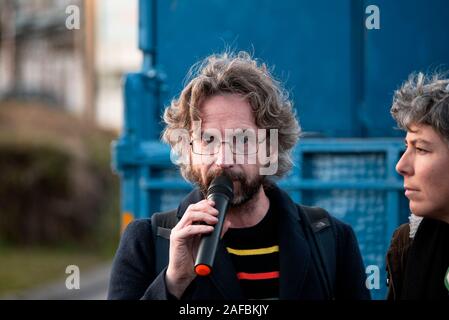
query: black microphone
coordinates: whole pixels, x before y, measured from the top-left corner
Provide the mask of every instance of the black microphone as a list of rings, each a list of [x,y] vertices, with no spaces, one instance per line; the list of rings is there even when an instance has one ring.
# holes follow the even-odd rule
[[[207,276],[212,272],[212,268],[215,257],[217,246],[219,241],[228,207],[233,198],[233,185],[232,181],[228,176],[220,175],[213,180],[207,192],[207,199],[214,201],[215,207],[218,211],[218,221],[215,225],[212,233],[203,236],[200,243],[194,269],[196,274],[202,276]]]

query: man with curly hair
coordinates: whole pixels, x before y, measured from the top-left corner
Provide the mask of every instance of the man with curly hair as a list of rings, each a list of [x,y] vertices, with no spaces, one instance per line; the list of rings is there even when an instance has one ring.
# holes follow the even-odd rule
[[[180,94],[165,110],[164,119],[166,125],[162,139],[171,146],[173,159],[179,166],[182,176],[197,186],[173,211],[157,215],[166,221],[155,228],[155,220],[143,219],[132,222],[124,233],[114,261],[109,291],[110,299],[297,299],[369,299],[370,295],[365,285],[365,271],[356,239],[351,227],[332,217],[323,209],[306,207],[295,203],[288,194],[277,186],[276,180],[288,173],[292,166],[291,151],[299,139],[301,130],[287,93],[272,76],[266,66],[244,52],[236,54],[225,53],[208,57],[192,69],[192,77]],[[213,201],[206,199],[206,193],[213,179],[223,174],[233,182],[234,196],[226,216],[212,274],[206,277],[198,276],[193,270],[201,236],[211,232],[218,220]],[[167,239],[159,239],[160,227],[171,230]],[[167,256],[167,263],[159,269],[155,261],[162,256]],[[317,224],[311,223],[310,214],[322,215]],[[157,252],[162,246],[154,245],[154,241],[165,241],[165,251]]]

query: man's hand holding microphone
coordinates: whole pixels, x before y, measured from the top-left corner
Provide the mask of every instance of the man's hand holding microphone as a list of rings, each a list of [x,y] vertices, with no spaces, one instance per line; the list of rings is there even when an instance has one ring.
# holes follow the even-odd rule
[[[168,291],[173,295],[179,299],[189,285],[197,275],[206,276],[211,273],[218,243],[220,239],[229,226],[228,222],[225,226],[225,216],[230,203],[233,197],[233,185],[231,179],[226,176],[222,175],[215,178],[208,189],[207,198],[194,204],[189,205],[183,216],[174,228],[172,229],[170,238],[169,261],[166,274],[166,283]]]

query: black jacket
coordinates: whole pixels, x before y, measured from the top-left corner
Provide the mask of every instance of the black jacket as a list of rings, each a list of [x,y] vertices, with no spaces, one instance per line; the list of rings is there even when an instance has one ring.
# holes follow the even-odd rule
[[[280,274],[280,299],[291,299],[313,300],[327,298],[321,285],[304,230],[304,222],[301,206],[295,204],[287,194],[274,185],[266,193],[279,218]],[[151,224],[151,219],[140,219],[131,223],[126,229],[121,239],[113,264],[109,286],[108,299],[139,299],[164,300],[171,297],[167,291],[165,280],[166,267],[160,274],[155,274],[154,259],[154,249]],[[336,235],[336,272],[335,299],[370,299],[370,295],[365,285],[366,275],[355,235],[351,227],[332,217]],[[223,245],[219,243],[215,260],[213,274],[209,277],[197,277],[187,289],[182,298],[188,300],[198,300],[244,299],[230,258]],[[178,208],[178,217],[182,216],[189,204],[198,202],[203,198],[198,190],[194,190],[183,200]]]
[[[410,224],[402,224],[394,233],[387,255],[386,263],[389,282],[388,300],[449,300],[449,292],[444,283],[445,276],[449,263],[449,224],[441,221],[430,218],[423,218],[413,238],[410,237]]]

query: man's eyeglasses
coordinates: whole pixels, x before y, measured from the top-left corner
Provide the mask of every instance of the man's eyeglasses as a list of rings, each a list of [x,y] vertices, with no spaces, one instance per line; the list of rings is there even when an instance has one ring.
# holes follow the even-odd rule
[[[238,136],[233,136],[231,141],[222,141],[214,136],[209,136],[205,134],[200,138],[195,138],[191,140],[190,144],[192,148],[193,153],[200,155],[214,155],[218,153],[223,143],[227,143],[231,150],[234,155],[252,155],[257,153],[259,144],[264,141],[256,142],[255,137],[250,137],[246,135]]]

